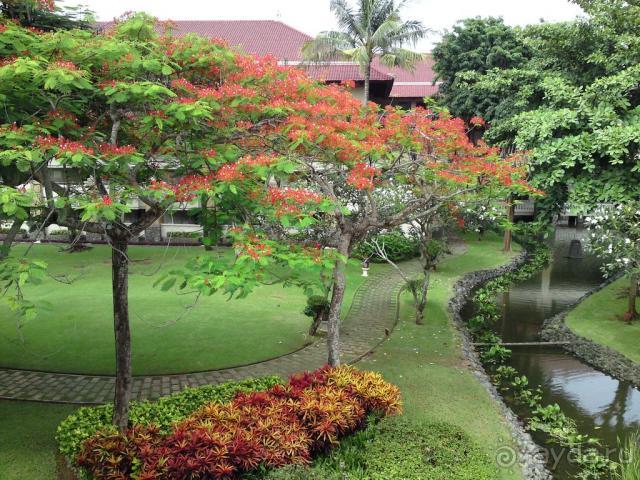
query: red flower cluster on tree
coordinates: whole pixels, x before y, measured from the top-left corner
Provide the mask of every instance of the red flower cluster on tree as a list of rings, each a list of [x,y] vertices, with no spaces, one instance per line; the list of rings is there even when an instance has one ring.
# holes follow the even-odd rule
[[[264,240],[257,236],[249,233],[246,237],[243,237],[241,241],[237,241],[234,245],[239,255],[247,255],[256,261],[263,257],[271,255],[272,249]]]
[[[240,393],[228,404],[211,403],[175,425],[171,434],[163,435],[155,428],[134,428],[123,434],[100,432],[84,442],[82,449],[76,459],[76,464],[84,468],[97,480],[131,478],[133,471],[137,468],[135,478],[143,480],[203,480],[236,478],[262,467],[274,468],[292,464],[308,464],[317,453],[324,452],[338,444],[342,437],[364,428],[368,415],[384,416],[397,414],[401,410],[399,388],[385,382],[379,374],[359,371],[351,367],[344,366],[332,369],[326,367],[314,372],[294,376],[284,385],[278,385],[264,392]]]
[[[118,146],[112,145],[108,143],[104,143],[99,146],[100,153],[107,157],[111,157],[123,155],[132,155],[136,153],[136,149],[133,145]]]
[[[210,175],[188,175],[180,179],[178,183],[173,185],[161,180],[152,180],[149,188],[150,190],[164,192],[169,196],[172,196],[176,202],[189,202],[193,200],[200,194],[204,192],[209,192],[213,188],[215,177],[211,173]]]
[[[228,163],[223,165],[216,173],[216,179],[223,182],[231,182],[243,180],[245,177],[243,173],[239,169],[239,165],[232,163]]]
[[[184,90],[190,93],[194,94],[198,91],[197,87],[187,80],[182,78],[179,79],[171,80],[171,84],[172,88]]]
[[[113,203],[111,197],[107,195],[106,195],[102,197],[102,206],[111,206]]]
[[[65,61],[59,60],[49,64],[49,68],[59,68],[68,70],[73,71],[78,71],[77,67],[74,63],[70,61]]]
[[[88,155],[92,155],[95,153],[93,149],[82,144],[83,143],[68,140],[63,137],[43,136],[45,137],[38,137],[35,141],[41,150],[45,150],[55,149],[58,153],[73,154],[80,153]]]
[[[213,175],[187,175],[180,180],[173,188],[173,193],[174,191],[176,201],[181,202],[188,202],[193,200],[200,193],[210,191],[213,185],[214,180]]]
[[[482,127],[486,125],[486,121],[481,117],[477,116],[475,116],[470,119],[469,124],[476,127]]]
[[[374,181],[376,176],[380,174],[380,169],[371,166],[363,163],[358,163],[353,167],[352,167],[347,178],[347,183],[355,188],[359,190],[370,190],[374,188]]]
[[[322,197],[316,193],[305,189],[289,188],[270,188],[266,197],[266,202],[272,206],[275,210],[276,216],[281,217],[287,215],[297,215],[301,213],[304,206],[310,204],[317,204],[321,202]]]

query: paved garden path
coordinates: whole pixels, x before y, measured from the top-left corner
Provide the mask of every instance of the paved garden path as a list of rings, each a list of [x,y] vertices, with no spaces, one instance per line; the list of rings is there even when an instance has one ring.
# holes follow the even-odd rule
[[[399,274],[391,269],[377,269],[370,269],[376,272],[357,290],[341,332],[343,362],[352,363],[357,361],[377,346],[394,327],[397,319],[397,295],[403,283]],[[192,387],[251,377],[270,375],[288,376],[296,372],[315,369],[326,363],[326,345],[324,339],[298,351],[275,359],[251,365],[199,373],[133,377],[133,399],[155,399],[181,390],[186,387]],[[0,398],[46,402],[84,404],[99,404],[113,401],[115,377],[48,373],[44,372],[9,369],[0,369]],[[403,266],[408,270],[416,270],[419,265],[415,261]]]

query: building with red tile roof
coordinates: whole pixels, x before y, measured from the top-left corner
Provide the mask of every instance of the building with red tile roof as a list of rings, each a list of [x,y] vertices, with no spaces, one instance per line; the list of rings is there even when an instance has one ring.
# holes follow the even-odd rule
[[[313,37],[279,21],[269,20],[180,20],[171,22],[173,35],[181,36],[191,32],[211,38],[223,39],[230,45],[238,48],[245,53],[261,56],[271,55],[277,58],[281,64],[303,67],[307,70],[310,76],[324,82],[335,83],[350,80],[356,82],[355,95],[361,97],[364,93],[364,76],[356,63],[343,61],[324,62],[320,64],[306,64],[302,55],[302,46]],[[377,58],[371,68],[371,98],[378,103],[411,106],[422,103],[422,98],[436,95],[438,91],[432,57],[428,54],[423,61],[418,63],[413,71],[383,66]],[[100,22],[101,27],[108,27],[113,22]]]

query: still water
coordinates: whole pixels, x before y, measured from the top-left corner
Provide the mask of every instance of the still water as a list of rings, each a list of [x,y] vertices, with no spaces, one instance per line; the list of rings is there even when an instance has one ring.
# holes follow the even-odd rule
[[[532,386],[541,385],[545,403],[557,403],[567,415],[576,421],[580,431],[601,439],[604,444],[613,448],[617,446],[617,440],[640,427],[640,392],[628,383],[619,381],[593,368],[560,349],[533,347],[514,347],[511,365],[528,378]],[[588,255],[580,259],[568,258],[570,241],[581,238],[583,231],[558,227],[552,243],[554,258],[550,266],[532,278],[516,285],[497,299],[502,308],[503,316],[496,329],[505,342],[517,342],[538,341],[540,329],[544,320],[566,309],[588,291],[602,282],[598,260]],[[573,467],[563,457],[554,470],[555,478],[563,480],[572,478]],[[536,438],[540,443],[544,438]]]

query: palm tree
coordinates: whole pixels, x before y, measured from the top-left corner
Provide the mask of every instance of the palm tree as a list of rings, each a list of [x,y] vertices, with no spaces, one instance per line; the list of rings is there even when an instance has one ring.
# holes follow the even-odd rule
[[[401,21],[400,11],[409,0],[357,0],[357,8],[352,7],[348,0],[331,0],[330,8],[337,18],[340,31],[329,31],[321,33],[316,39],[308,41],[303,48],[303,55],[307,61],[320,62],[339,59],[347,59],[359,64],[365,79],[364,85],[365,89],[364,102],[368,101],[370,94],[371,65],[375,57],[379,56],[384,65],[412,70],[417,62],[423,59],[422,55],[403,48],[407,44],[413,45],[425,36],[428,30],[418,21]]]

